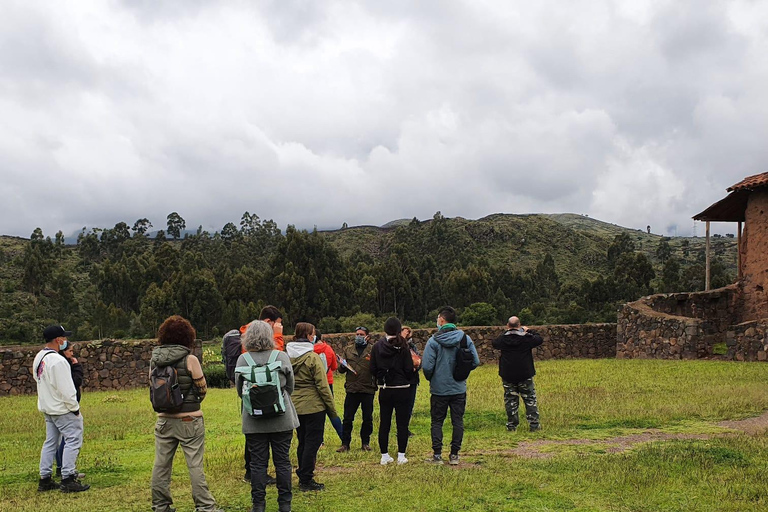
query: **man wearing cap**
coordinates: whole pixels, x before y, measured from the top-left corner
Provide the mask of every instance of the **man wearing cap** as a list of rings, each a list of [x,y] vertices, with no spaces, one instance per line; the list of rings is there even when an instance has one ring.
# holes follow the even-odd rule
[[[57,352],[67,346],[67,338],[73,334],[58,324],[44,328],[43,335],[46,343],[43,349],[36,355],[33,363],[32,372],[37,385],[38,401],[38,410],[44,414],[46,427],[46,438],[41,451],[39,491],[52,490],[58,488],[63,492],[78,492],[87,490],[90,486],[79,482],[76,463],[83,440],[83,420],[78,403],[76,390],[72,378],[69,362]],[[60,486],[52,479],[52,469],[60,438],[64,439],[65,443],[62,459],[62,480]]]
[[[338,371],[346,374],[345,387],[346,394],[344,404],[344,414],[342,426],[342,446],[336,451],[341,453],[349,451],[351,441],[354,418],[358,409],[362,406],[361,447],[363,451],[371,451],[370,439],[373,429],[373,420],[374,398],[377,387],[375,380],[370,371],[370,365],[372,346],[369,342],[369,330],[363,326],[355,328],[355,343],[343,349]]]

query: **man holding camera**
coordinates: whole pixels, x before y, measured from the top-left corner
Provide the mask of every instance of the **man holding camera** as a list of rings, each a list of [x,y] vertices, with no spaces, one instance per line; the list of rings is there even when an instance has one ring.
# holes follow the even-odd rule
[[[540,431],[540,421],[533,378],[535,371],[532,350],[543,343],[542,337],[528,327],[522,326],[518,317],[513,316],[508,319],[507,330],[492,342],[493,348],[501,351],[499,366],[499,375],[501,376],[504,390],[504,399],[507,416],[507,431],[516,431],[519,423],[519,398],[523,399],[530,431]]]

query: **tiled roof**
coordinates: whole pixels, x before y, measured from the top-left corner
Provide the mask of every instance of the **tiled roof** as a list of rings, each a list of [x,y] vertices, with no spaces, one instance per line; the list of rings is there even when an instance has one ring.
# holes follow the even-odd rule
[[[749,190],[766,186],[768,186],[768,172],[747,177],[747,178],[736,184],[728,188],[727,191],[730,192],[740,190]]]

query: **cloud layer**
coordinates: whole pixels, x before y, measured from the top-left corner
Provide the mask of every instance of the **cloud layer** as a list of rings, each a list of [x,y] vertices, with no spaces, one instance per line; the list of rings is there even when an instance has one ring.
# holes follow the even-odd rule
[[[748,175],[768,171],[768,21],[768,6],[761,2],[631,1],[530,2],[523,4],[499,1],[218,2],[180,1],[174,2],[9,2],[0,21],[0,233],[27,236],[38,225],[48,235],[146,217],[161,228],[169,211],[178,211],[190,226],[217,230],[246,211],[301,227],[382,224],[395,218],[430,218],[437,209],[447,216],[480,217],[491,213],[573,212],[659,233],[690,234],[691,217],[725,195],[725,188]]]

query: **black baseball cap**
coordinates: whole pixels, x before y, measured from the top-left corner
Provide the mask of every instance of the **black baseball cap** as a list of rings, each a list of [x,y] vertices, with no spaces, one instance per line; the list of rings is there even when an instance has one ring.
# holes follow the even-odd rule
[[[355,328],[355,331],[361,330],[365,332],[367,334],[369,334],[369,329],[363,326],[360,326]]]
[[[48,342],[60,337],[68,337],[72,336],[72,331],[67,331],[60,325],[52,325],[44,328],[43,335],[44,339]]]

